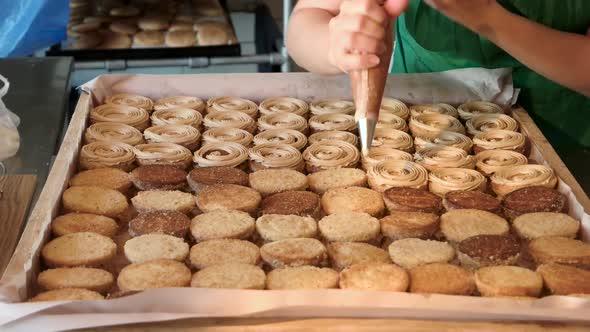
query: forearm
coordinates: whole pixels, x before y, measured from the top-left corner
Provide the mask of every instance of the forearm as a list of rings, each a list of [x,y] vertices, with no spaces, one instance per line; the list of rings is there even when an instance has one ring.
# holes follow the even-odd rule
[[[303,8],[294,12],[290,18],[287,36],[287,47],[290,55],[298,65],[312,72],[324,74],[332,74],[341,73],[341,71],[330,63],[329,58],[329,22],[335,16],[331,13],[323,9],[313,8]]]
[[[483,19],[468,25],[474,31],[487,38],[510,54],[532,70],[556,82],[590,97],[590,40],[587,36],[555,30],[509,12],[499,5],[491,7],[488,14],[484,15]]]

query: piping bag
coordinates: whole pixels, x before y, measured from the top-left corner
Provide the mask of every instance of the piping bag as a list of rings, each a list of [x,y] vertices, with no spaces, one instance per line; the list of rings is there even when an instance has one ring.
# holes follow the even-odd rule
[[[379,113],[380,109],[391,58],[393,45],[392,19],[386,28],[386,33],[385,40],[386,51],[380,55],[380,62],[378,66],[369,69],[359,70],[349,72],[349,76],[351,83],[352,91],[356,109],[355,116],[358,125],[361,144],[361,150],[363,155],[367,155],[372,144],[376,125],[379,117]]]

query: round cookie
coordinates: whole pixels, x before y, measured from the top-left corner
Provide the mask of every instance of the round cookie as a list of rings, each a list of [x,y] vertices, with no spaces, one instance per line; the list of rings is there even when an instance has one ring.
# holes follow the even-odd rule
[[[537,264],[560,263],[559,264],[571,265],[582,268],[590,268],[590,244],[577,240],[561,237],[542,237],[530,241],[528,245],[528,252]]]
[[[502,206],[503,212],[507,219],[511,221],[523,214],[537,212],[567,212],[568,206],[568,201],[565,195],[556,190],[540,186],[534,186],[532,187],[527,187],[516,190],[504,196],[502,200]]]
[[[230,167],[206,167],[204,168],[195,168],[188,174],[187,179],[189,185],[194,192],[198,193],[205,188],[212,185],[221,184],[231,184],[243,186],[248,186],[249,180],[248,175],[242,170]]]
[[[204,212],[208,212],[219,209],[226,210],[241,210],[255,216],[261,201],[261,195],[256,191],[247,187],[231,184],[222,184],[209,186],[198,193],[196,197],[196,202],[199,209]]]
[[[249,181],[250,187],[260,192],[263,197],[278,193],[289,191],[302,191],[308,188],[307,177],[303,174],[294,170],[288,169],[265,169],[254,172],[249,175]]]
[[[513,228],[520,238],[531,240],[542,237],[549,236],[558,236],[570,238],[574,238],[576,237],[580,227],[580,222],[565,214],[552,212],[538,212],[534,213],[529,213],[520,215],[513,220]]]
[[[52,267],[98,266],[107,262],[113,258],[116,254],[117,248],[116,244],[109,238],[95,233],[85,232],[79,232],[65,235],[52,240],[43,247],[41,254],[47,266]]]
[[[114,218],[120,215],[127,210],[128,206],[126,197],[118,191],[111,189],[93,186],[77,186],[68,188],[62,195],[62,202],[65,209],[69,211],[96,214]]]
[[[119,169],[113,168],[99,168],[84,171],[76,174],[70,180],[70,186],[94,186],[107,188],[116,190],[124,194],[128,192],[132,185],[129,174]]]
[[[157,233],[175,236],[180,238],[184,238],[189,229],[191,221],[186,215],[177,211],[151,211],[153,212],[142,213],[129,222],[129,234],[134,237],[146,234]]]
[[[305,191],[289,191],[285,192],[279,193],[266,197],[262,202],[261,207],[261,215],[272,214],[307,216],[317,219],[321,217],[320,199],[318,195],[314,193]]]
[[[165,39],[164,34],[160,31],[141,31],[134,35],[134,43],[140,46],[148,47],[155,46],[160,46],[164,44]]]
[[[55,289],[40,293],[34,297],[29,300],[30,302],[53,301],[70,301],[93,300],[101,300],[105,298],[97,292],[85,289],[75,288],[63,288],[61,289]]]
[[[107,292],[111,287],[114,281],[113,275],[109,272],[101,269],[82,267],[74,267],[70,268],[60,268],[50,269],[40,272],[37,278],[37,283],[42,287],[47,290],[69,288],[80,288],[102,293]]]
[[[382,291],[405,292],[409,285],[410,280],[407,272],[403,269],[393,264],[379,263],[363,263],[351,266],[340,273],[340,280],[339,284],[341,289],[350,289],[374,291]]]
[[[521,249],[520,241],[513,236],[509,235],[478,235],[466,239],[460,242],[457,246],[457,255],[462,265],[467,268],[476,269],[481,267],[497,265],[514,265],[519,260]]]
[[[256,220],[256,229],[261,238],[265,241],[269,242],[292,238],[313,238],[317,236],[317,223],[313,218],[291,215],[284,215],[268,214],[260,217]]]
[[[442,201],[440,197],[426,190],[403,187],[391,188],[384,191],[383,196],[385,204],[389,211],[393,213],[397,211],[406,212],[421,212],[438,214],[442,209]]]
[[[166,190],[174,190],[183,189],[186,185],[186,181],[187,173],[183,170],[177,167],[170,165],[147,165],[143,166],[140,166],[134,169],[130,174],[131,180],[137,189],[142,190],[151,190],[155,189]]]
[[[317,239],[305,238],[294,238],[281,240],[265,244],[260,249],[261,259],[272,268],[278,268],[288,266],[293,267],[306,265],[321,266],[325,261],[327,257],[326,247]]]
[[[189,251],[189,245],[182,239],[171,235],[163,234],[146,234],[127,240],[124,245],[124,254],[131,263],[140,263],[157,259],[169,259],[183,262],[188,255]]]
[[[327,248],[332,267],[336,270],[341,270],[358,264],[373,263],[391,263],[389,255],[385,250],[369,244],[360,242],[335,242],[328,244]]]
[[[189,285],[191,280],[191,270],[182,263],[172,260],[162,259],[148,261],[143,263],[131,264],[123,268],[119,274],[117,280],[117,284],[120,290],[125,291],[139,291],[156,288],[181,287],[185,287]]]
[[[112,31],[105,31],[107,32],[102,32],[103,40],[99,47],[101,49],[126,49],[132,47],[132,41],[131,37],[125,34],[110,32]]]
[[[566,265],[549,263],[551,264],[543,264],[538,267],[537,271],[542,277],[546,288],[554,295],[563,295],[578,294],[582,293],[587,295],[590,294],[590,271]]]
[[[476,209],[490,212],[496,214],[501,215],[502,211],[501,206],[501,202],[492,196],[479,191],[453,191],[446,194],[443,200],[443,205],[447,211],[454,209]]]
[[[71,47],[74,49],[91,49],[96,47],[100,45],[103,40],[102,36],[98,33],[94,32],[89,32],[87,33],[79,34],[77,38],[71,42]]]
[[[116,22],[112,22],[109,27],[110,30],[116,33],[118,33],[127,35],[131,35],[135,34],[138,30],[137,25],[133,24],[127,22],[117,21]]]
[[[169,31],[165,37],[165,42],[167,46],[172,47],[190,47],[196,44],[196,33],[192,31]]]
[[[140,29],[141,29],[145,31],[157,31],[166,30],[169,26],[169,20],[164,17],[153,16],[151,17],[144,17],[139,19],[137,23]]]
[[[162,190],[150,190],[148,191],[142,191],[132,198],[131,201],[136,210],[140,213],[156,211],[176,211],[184,213],[190,212],[195,206],[194,196],[192,194],[186,193],[176,190],[172,191]]]
[[[227,238],[244,239],[251,237],[255,230],[255,220],[246,212],[234,210],[216,210],[210,212],[201,214],[193,218],[191,224],[191,233],[196,242],[200,242],[208,240]]]
[[[117,222],[113,219],[108,217],[93,214],[83,213],[69,213],[64,215],[60,216],[53,220],[51,225],[53,234],[57,237],[72,233],[87,232],[95,233],[113,238],[119,229]]]
[[[367,242],[376,243],[380,238],[380,227],[379,220],[366,213],[356,212],[344,212],[342,213],[335,213],[322,218],[318,223],[318,228],[322,237],[327,241],[332,242],[344,241],[349,242]]]
[[[385,217],[380,220],[382,235],[391,240],[397,240],[407,238],[414,238],[427,239],[432,237],[438,229],[439,225],[439,218],[436,214],[420,212],[411,212],[394,211],[390,215]]]
[[[393,242],[388,248],[389,254],[393,262],[402,267],[408,269],[415,268],[413,267],[434,263],[446,263],[452,260],[455,256],[455,250],[448,243],[431,240],[425,240],[413,238],[407,238]]]
[[[338,272],[329,268],[321,268],[313,266],[301,266],[297,267],[286,267],[273,270],[267,276],[267,289],[273,290],[288,289],[321,289],[338,288],[339,276]]]
[[[374,217],[379,217],[383,214],[385,206],[381,194],[368,188],[358,187],[348,187],[344,188],[337,188],[328,190],[322,197],[321,204],[323,209],[326,214],[331,214],[343,212],[362,212],[367,213]]]
[[[310,190],[319,194],[323,194],[331,189],[357,186],[355,187],[367,187],[367,178],[366,173],[362,170],[354,168],[336,168],[313,173],[308,175],[308,179]]]
[[[543,285],[543,280],[540,274],[525,268],[514,266],[490,266],[479,269],[475,273],[475,282],[478,290],[481,295],[487,297],[510,296],[520,296],[537,297],[540,295]]]
[[[414,293],[460,295],[471,295],[475,289],[475,285],[472,274],[468,271],[457,266],[445,263],[432,263],[434,264],[423,265],[412,268],[409,272],[411,281],[410,292]]]
[[[480,235],[506,235],[509,231],[509,226],[506,220],[492,213],[485,211],[470,209],[455,209],[446,213],[441,216],[440,228],[443,235],[451,242],[458,243],[470,237]]]
[[[244,240],[232,239],[217,239],[198,243],[190,249],[189,259],[193,268],[202,269],[212,265],[228,263],[241,263],[255,265],[259,263],[260,259],[260,252],[258,247],[252,243]]]
[[[265,288],[266,280],[266,275],[262,269],[254,265],[239,263],[230,263],[226,264],[222,264],[209,266],[195,273],[192,278],[190,287],[207,288],[245,289],[257,289],[261,290]]]

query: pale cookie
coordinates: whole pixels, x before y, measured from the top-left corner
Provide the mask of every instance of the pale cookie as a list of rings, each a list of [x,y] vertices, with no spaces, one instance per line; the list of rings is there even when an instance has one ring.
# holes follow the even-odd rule
[[[106,188],[91,186],[78,186],[69,188],[63,193],[62,200],[64,208],[69,211],[76,212],[89,213],[107,216],[107,217],[116,218],[127,210],[128,206],[126,197],[118,191]]]
[[[265,288],[266,280],[266,275],[262,269],[254,265],[239,263],[230,263],[226,264],[213,265],[205,268],[195,273],[192,278],[191,287],[206,288],[246,289],[257,289],[261,290]]]
[[[117,248],[116,244],[109,238],[95,233],[85,232],[68,234],[57,238],[44,245],[41,254],[46,264],[51,267],[97,266],[105,263],[112,259],[116,254]]]
[[[189,259],[193,268],[202,269],[212,265],[230,263],[241,263],[255,265],[260,262],[260,249],[254,244],[245,240],[229,239],[217,239],[198,243],[190,249]]]
[[[255,230],[255,220],[248,213],[235,210],[217,210],[210,212],[201,214],[192,219],[191,226],[191,233],[196,242],[200,242],[208,240],[225,238],[244,239],[251,237]]]
[[[37,283],[46,290],[69,288],[80,288],[102,293],[109,291],[114,281],[113,275],[109,272],[101,269],[81,267],[75,267],[71,268],[62,268],[48,269],[38,274]]]
[[[117,283],[120,290],[125,291],[139,291],[156,288],[181,287],[189,286],[191,279],[191,270],[182,263],[172,260],[162,259],[148,261],[143,263],[131,264],[122,269],[117,278]]]
[[[189,245],[182,239],[171,235],[161,234],[146,234],[128,240],[125,242],[124,251],[126,258],[132,263],[140,263],[156,259],[169,259],[183,262],[188,255],[189,251]]]
[[[392,261],[404,268],[409,269],[417,266],[434,263],[446,263],[452,260],[455,256],[455,250],[448,243],[431,240],[425,240],[414,238],[409,238],[396,241],[391,244],[388,249]]]
[[[100,294],[91,290],[75,288],[64,288],[60,289],[51,290],[44,292],[40,293],[34,297],[29,300],[30,302],[53,301],[70,301],[93,300],[101,300],[105,298]]]
[[[364,263],[354,265],[344,270],[340,274],[340,280],[339,284],[341,289],[350,289],[374,291],[382,291],[405,292],[409,285],[410,280],[407,272],[403,269],[393,264],[379,263]]]
[[[540,295],[543,285],[543,280],[540,274],[525,268],[514,266],[491,266],[479,269],[475,274],[475,280],[477,288],[480,294],[487,297],[510,296],[524,296],[537,297]]]
[[[267,288],[271,290],[288,289],[321,289],[338,288],[339,276],[338,272],[329,268],[321,268],[313,266],[300,266],[298,267],[287,267],[276,269],[270,272],[267,277]]]
[[[94,214],[82,213],[70,213],[60,216],[53,220],[51,226],[53,234],[57,237],[72,233],[87,232],[91,232],[110,237],[114,237],[119,228],[117,222],[111,218]]]

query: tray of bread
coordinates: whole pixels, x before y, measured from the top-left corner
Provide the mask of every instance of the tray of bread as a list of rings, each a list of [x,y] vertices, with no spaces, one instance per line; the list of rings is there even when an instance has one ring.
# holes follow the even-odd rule
[[[301,305],[322,307],[322,300],[357,306],[359,293],[369,306],[404,309],[445,303],[458,312],[437,314],[461,319],[468,311],[479,317],[510,319],[583,319],[590,289],[590,246],[587,242],[587,214],[579,199],[546,161],[536,142],[527,135],[526,112],[508,110],[492,102],[472,101],[453,106],[445,103],[409,104],[393,98],[384,98],[371,153],[360,155],[353,103],[343,98],[270,97],[258,100],[233,94],[208,96],[166,93],[177,90],[168,79],[154,95],[147,86],[122,90],[126,80],[113,76],[112,87],[95,94],[83,93],[56,164],[66,166],[44,186],[48,200],[41,200],[31,218],[38,218],[35,237],[22,240],[3,281],[17,280],[15,269],[24,258],[32,267],[19,291],[20,301],[101,300],[131,310],[128,302],[158,288],[163,293],[181,287],[187,295],[219,293],[236,303],[268,300],[283,309],[288,302],[283,296]],[[562,305],[555,297],[572,301],[568,310],[554,310]],[[437,310],[428,307],[420,316],[435,318]],[[193,77],[197,86],[214,80],[200,79]],[[237,312],[228,302],[226,316]]]
[[[149,59],[156,58],[214,56],[240,56],[240,48],[227,7],[226,1],[221,0],[167,1],[151,1],[147,0],[129,1],[105,1],[71,0],[70,5],[70,18],[67,28],[68,39],[46,51],[48,56],[71,56],[83,60],[120,59]]]

